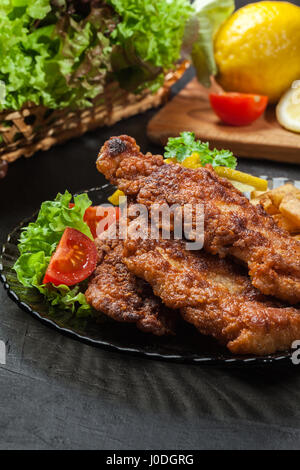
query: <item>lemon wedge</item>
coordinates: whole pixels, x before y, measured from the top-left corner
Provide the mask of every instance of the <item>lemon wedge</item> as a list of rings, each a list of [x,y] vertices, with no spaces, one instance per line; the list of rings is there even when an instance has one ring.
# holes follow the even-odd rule
[[[276,111],[277,118],[280,124],[285,128],[291,131],[300,133],[300,80],[297,80],[292,86],[282,97],[280,101],[277,106]]]
[[[238,181],[230,180],[229,180],[234,187],[243,193],[250,193],[250,194],[254,192],[255,190],[255,188],[253,186],[242,183]]]

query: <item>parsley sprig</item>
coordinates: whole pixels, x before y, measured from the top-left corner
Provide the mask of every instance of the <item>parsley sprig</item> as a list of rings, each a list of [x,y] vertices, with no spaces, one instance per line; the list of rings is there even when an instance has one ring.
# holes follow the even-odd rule
[[[210,149],[208,142],[204,143],[199,140],[195,140],[195,134],[191,132],[182,132],[179,137],[173,138],[169,138],[165,149],[164,158],[175,158],[180,164],[195,151],[199,154],[199,163],[203,166],[210,163],[213,167],[219,166],[223,166],[234,169],[236,168],[237,162],[231,151],[225,150]]]

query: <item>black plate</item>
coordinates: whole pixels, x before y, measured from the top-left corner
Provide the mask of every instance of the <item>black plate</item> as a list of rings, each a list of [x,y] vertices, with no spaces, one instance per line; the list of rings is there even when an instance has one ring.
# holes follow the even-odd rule
[[[0,277],[9,296],[14,301],[24,310],[30,313],[45,323],[74,338],[103,348],[143,356],[149,358],[179,362],[213,365],[258,365],[289,361],[291,355],[290,351],[278,353],[266,356],[234,356],[225,348],[219,346],[217,342],[211,338],[200,335],[191,325],[183,323],[176,337],[159,337],[141,332],[133,325],[115,322],[104,316],[97,322],[93,319],[76,318],[70,313],[57,309],[54,314],[50,312],[49,305],[35,288],[25,288],[20,284],[12,267],[19,255],[17,246],[20,235],[21,229],[36,218],[36,213],[31,218],[24,221],[8,236],[7,243],[3,246],[2,257],[0,261]],[[114,189],[111,185],[107,184],[101,187],[88,190],[87,193],[95,205],[107,202],[107,197],[112,194]]]

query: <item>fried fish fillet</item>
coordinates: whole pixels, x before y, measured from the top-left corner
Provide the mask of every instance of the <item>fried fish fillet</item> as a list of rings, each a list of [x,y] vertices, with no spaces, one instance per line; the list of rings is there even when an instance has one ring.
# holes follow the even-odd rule
[[[278,301],[266,297],[257,290],[251,283],[243,268],[227,259],[221,259],[204,252],[186,251],[184,241],[170,240],[136,240],[128,239],[125,243],[123,261],[132,273],[148,282],[152,286],[154,294],[160,297],[166,306],[179,310],[183,319],[192,324],[204,335],[210,335],[228,347],[230,351],[236,354],[252,354],[263,355],[290,348],[293,341],[300,338],[300,311],[292,307],[285,307]]]
[[[204,247],[207,252],[217,254],[221,257],[232,256],[246,264],[253,284],[257,288],[264,294],[273,296],[293,304],[300,302],[300,242],[290,237],[288,233],[277,226],[271,216],[267,215],[261,206],[252,206],[246,197],[232,186],[228,180],[218,177],[211,167],[200,168],[196,170],[181,167],[180,165],[164,163],[162,156],[149,154],[143,155],[133,138],[127,136],[113,137],[104,144],[98,156],[97,167],[111,183],[115,185],[133,200],[150,208],[153,203],[183,206],[188,203],[195,205],[200,203],[204,204],[205,220],[205,234]]]
[[[154,296],[153,292],[149,284],[130,273],[122,261],[123,243],[118,240],[105,240],[97,239],[96,243],[99,255],[99,264],[85,294],[88,303],[98,310],[117,321],[135,323],[138,328],[142,331],[152,333],[158,336],[175,334],[175,327],[177,312],[170,310],[164,306],[159,298]]]

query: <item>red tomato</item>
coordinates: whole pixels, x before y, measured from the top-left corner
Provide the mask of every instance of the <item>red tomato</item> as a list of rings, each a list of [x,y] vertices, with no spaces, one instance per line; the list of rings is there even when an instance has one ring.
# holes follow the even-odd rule
[[[98,237],[97,236],[97,229],[99,222],[105,218],[106,223],[102,230],[100,226],[100,234],[103,230],[107,230],[110,225],[118,220],[119,218],[120,211],[118,207],[90,206],[85,212],[84,216],[84,220],[88,225],[94,238]],[[69,203],[70,208],[74,207],[74,203]]]
[[[93,241],[88,237],[79,231],[68,226],[65,230],[56,250],[52,256],[43,281],[44,284],[51,282],[55,285],[65,284],[66,285],[71,286],[80,282],[89,277],[96,268],[97,258],[97,250]]]
[[[95,238],[103,231],[108,229],[108,227],[119,219],[119,209],[120,208],[116,207],[90,206],[86,211],[84,216],[84,220],[89,226],[93,236]],[[100,226],[99,224],[102,220],[103,222]]]
[[[210,93],[210,102],[212,107],[219,118],[226,123],[235,126],[242,126],[249,125],[261,116],[265,110],[268,102],[268,97],[259,95],[238,93],[224,93],[220,94],[214,93]]]

